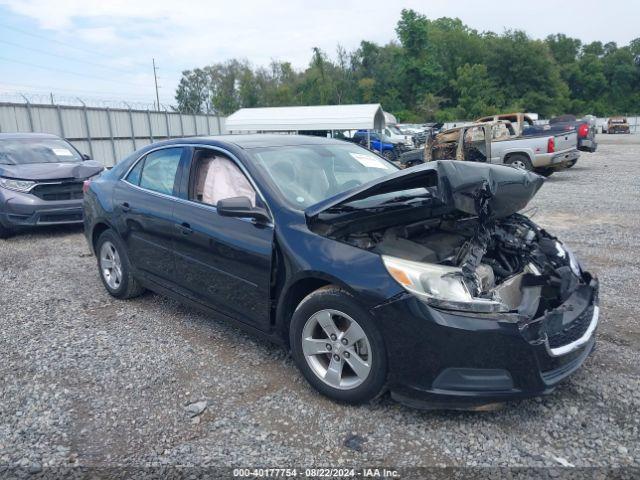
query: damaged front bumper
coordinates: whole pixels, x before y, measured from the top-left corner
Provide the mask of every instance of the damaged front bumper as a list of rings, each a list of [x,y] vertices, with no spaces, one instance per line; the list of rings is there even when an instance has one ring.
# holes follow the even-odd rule
[[[30,193],[12,191],[0,188],[0,225],[13,229],[36,226],[66,224],[78,224],[83,222],[83,199],[63,200],[44,200]]]
[[[473,409],[508,400],[548,394],[560,382],[579,368],[594,349],[599,312],[598,303],[598,281],[586,274],[587,283],[579,287],[561,306],[530,322],[514,322],[498,315],[477,315],[436,309],[407,294],[380,305],[372,310],[388,339],[393,339],[387,347],[389,358],[389,387],[393,398],[408,405],[419,408],[452,408]]]

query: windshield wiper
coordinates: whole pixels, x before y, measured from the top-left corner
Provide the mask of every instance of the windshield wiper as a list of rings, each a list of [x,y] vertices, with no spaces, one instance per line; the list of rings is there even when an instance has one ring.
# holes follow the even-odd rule
[[[422,198],[431,198],[432,196],[431,194],[427,193],[423,194],[413,195],[401,195],[388,200],[382,203],[381,205],[401,202],[405,202],[409,200],[417,199]]]

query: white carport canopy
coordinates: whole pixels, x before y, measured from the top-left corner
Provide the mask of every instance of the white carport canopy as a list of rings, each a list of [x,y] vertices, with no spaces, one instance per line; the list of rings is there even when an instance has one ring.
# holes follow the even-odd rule
[[[351,130],[358,129],[381,130],[385,127],[385,117],[380,104],[359,104],[357,105],[309,106],[285,107],[253,108],[243,108],[230,115],[226,120],[226,129],[230,132],[272,132],[279,131],[283,132],[329,130]]]
[[[396,117],[392,114],[388,112],[383,112],[385,117],[385,120],[386,124],[391,125],[395,125],[398,123]]]

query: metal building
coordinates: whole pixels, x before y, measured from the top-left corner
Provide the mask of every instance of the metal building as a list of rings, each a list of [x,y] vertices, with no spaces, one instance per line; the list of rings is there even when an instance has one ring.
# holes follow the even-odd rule
[[[385,125],[385,116],[380,104],[359,104],[355,105],[306,106],[284,107],[252,108],[242,108],[226,118],[226,128],[231,133],[258,132],[284,132],[295,133],[309,131],[355,130],[359,129],[374,130],[382,130]]]

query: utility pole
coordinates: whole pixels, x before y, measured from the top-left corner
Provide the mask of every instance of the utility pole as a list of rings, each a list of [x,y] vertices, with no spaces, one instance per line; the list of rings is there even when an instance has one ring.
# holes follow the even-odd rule
[[[156,108],[159,112],[160,108],[159,95],[158,91],[157,74],[157,68],[155,64],[155,60],[156,59],[152,58],[153,69],[155,86],[156,98],[157,104]]]

